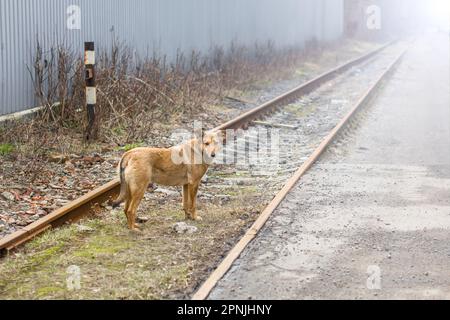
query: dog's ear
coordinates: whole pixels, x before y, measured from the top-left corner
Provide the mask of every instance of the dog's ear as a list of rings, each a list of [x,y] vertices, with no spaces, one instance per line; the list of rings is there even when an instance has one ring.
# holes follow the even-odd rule
[[[222,143],[224,146],[227,142],[227,130],[223,129],[219,131],[219,135]]]

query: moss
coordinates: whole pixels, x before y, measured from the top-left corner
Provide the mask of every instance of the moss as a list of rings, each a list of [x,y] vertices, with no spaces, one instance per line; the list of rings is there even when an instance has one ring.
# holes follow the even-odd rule
[[[42,287],[36,290],[36,298],[40,299],[45,298],[47,298],[65,291],[65,289],[58,287]]]
[[[136,143],[128,144],[122,147],[116,148],[116,151],[122,151],[127,152],[132,150],[136,148],[142,147],[144,144],[142,142],[138,142]]]
[[[143,146],[143,143],[139,142],[141,143],[135,143],[126,145],[123,147],[123,151],[127,152],[133,149],[138,148]]]
[[[57,246],[61,243],[63,243],[69,240],[74,240],[77,234],[76,225],[66,226],[59,229],[57,233],[51,230],[42,234],[41,235],[25,245],[25,250],[34,252],[48,248],[53,246]]]
[[[108,256],[113,255],[129,247],[129,243],[127,243],[123,240],[114,235],[108,235],[103,234],[91,237],[88,243],[72,253],[73,256],[76,257],[92,259],[96,258],[102,255],[106,255]]]
[[[1,156],[5,156],[11,154],[14,150],[14,146],[8,143],[4,144],[0,144],[0,154]]]
[[[39,252],[36,253],[30,258],[29,263],[26,267],[27,268],[33,268],[41,265],[49,261],[53,258],[60,252],[63,247],[63,245],[56,245]]]

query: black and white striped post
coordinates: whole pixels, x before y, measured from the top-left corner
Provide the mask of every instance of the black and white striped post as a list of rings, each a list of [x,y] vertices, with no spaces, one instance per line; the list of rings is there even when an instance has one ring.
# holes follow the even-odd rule
[[[94,42],[85,42],[85,73],[86,95],[86,103],[88,123],[86,131],[86,141],[90,141],[96,139],[97,135],[96,114],[95,110],[96,104],[96,88],[95,65],[95,49]]]

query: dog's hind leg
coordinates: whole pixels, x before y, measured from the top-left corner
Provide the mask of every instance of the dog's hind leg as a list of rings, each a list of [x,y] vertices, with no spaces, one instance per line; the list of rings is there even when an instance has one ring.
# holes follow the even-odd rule
[[[129,195],[126,214],[128,221],[128,225],[131,230],[136,230],[136,221],[137,211],[138,207],[141,202],[148,187],[150,181],[150,176],[141,176],[139,177],[134,177],[130,179],[128,183],[129,191]]]
[[[128,225],[131,230],[135,230],[137,229],[136,224],[137,211],[138,207],[142,200],[144,196],[145,191],[138,191],[140,192],[134,194],[131,200],[128,211],[127,210]]]
[[[130,208],[131,199],[127,199],[125,203],[125,207],[124,211],[127,219],[127,223],[129,227],[130,229],[132,225],[131,219],[130,221],[130,216],[129,212]]]

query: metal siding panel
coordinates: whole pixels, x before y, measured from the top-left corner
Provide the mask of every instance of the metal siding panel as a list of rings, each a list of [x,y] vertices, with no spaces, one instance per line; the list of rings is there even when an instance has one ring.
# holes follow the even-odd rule
[[[6,63],[6,74],[7,80],[6,95],[7,93],[6,99],[6,103],[10,111],[13,106],[11,99],[13,95],[11,91],[12,87],[12,83],[14,82],[14,76],[15,75],[11,74],[13,64],[12,61],[12,53],[13,45],[12,41],[13,33],[12,27],[15,23],[12,21],[13,15],[9,13],[13,11],[12,0],[6,0],[7,6],[7,13],[5,14],[6,18],[6,46],[7,50]]]
[[[4,6],[5,2],[4,1],[0,1],[0,115],[2,110],[9,111],[6,107],[4,99],[5,95],[4,93],[5,89],[4,66],[4,53],[5,49],[4,48],[5,26],[5,18],[4,14],[5,10]]]
[[[190,0],[95,0],[0,0],[0,49],[0,115],[23,110],[35,106],[33,85],[27,70],[26,65],[32,66],[38,38],[44,50],[48,50],[53,45],[64,44],[82,55],[83,41],[95,40],[98,50],[110,48],[112,38],[111,27],[114,26],[115,36],[137,50],[138,55],[143,57],[155,51],[174,59],[178,48],[188,54],[194,49],[207,53],[214,46],[228,47],[232,41],[252,46],[257,42],[264,43],[273,39],[278,46],[302,46],[306,40],[314,38],[332,40],[342,36],[343,28],[343,0]],[[82,11],[82,30],[70,30],[66,29],[67,7],[72,4],[79,5]]]

